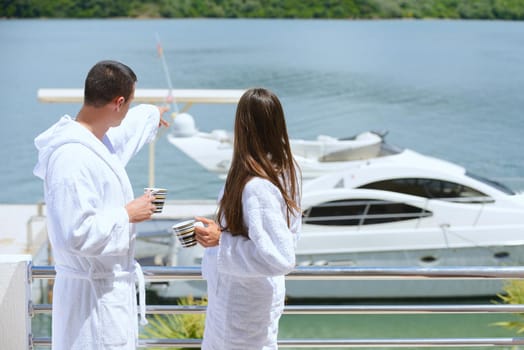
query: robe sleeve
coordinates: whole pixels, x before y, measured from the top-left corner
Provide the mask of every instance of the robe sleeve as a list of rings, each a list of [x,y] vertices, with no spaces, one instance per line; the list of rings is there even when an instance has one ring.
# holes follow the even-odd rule
[[[153,141],[157,133],[160,119],[160,114],[157,106],[146,104],[141,104],[130,109],[120,125],[117,127],[111,128],[107,131],[107,135],[111,142],[114,148],[116,153],[121,160],[124,166],[126,165],[133,156],[137,154],[144,145]]]
[[[56,160],[50,164],[49,183],[47,187],[47,214],[50,218],[49,222],[54,224],[48,229],[53,230],[54,244],[71,253],[82,256],[105,256],[124,255],[128,253],[130,241],[130,226],[128,214],[123,206],[111,207],[103,203],[104,198],[103,191],[105,179],[98,179],[92,167],[88,167],[89,161],[82,160],[78,152],[74,152],[74,148],[69,152],[63,152],[60,157],[52,157]],[[54,168],[61,171],[53,171]]]
[[[217,257],[217,268],[222,273],[247,277],[273,276],[284,275],[292,271],[295,266],[295,234],[288,228],[283,199],[277,188],[267,180],[254,179],[246,184],[242,197],[244,221],[248,229],[249,239],[239,235],[234,236],[227,232],[223,232],[220,240]]]

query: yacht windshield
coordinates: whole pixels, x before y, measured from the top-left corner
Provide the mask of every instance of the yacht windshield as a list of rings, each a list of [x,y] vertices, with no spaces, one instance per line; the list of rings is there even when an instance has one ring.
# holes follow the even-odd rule
[[[505,193],[511,195],[515,195],[516,193],[504,184],[491,180],[475,174],[468,172],[466,172],[466,176],[468,176],[486,184],[487,184]]]
[[[398,178],[379,181],[360,186],[359,188],[381,190],[394,192],[417,196],[432,199],[439,199],[453,202],[468,203],[487,203],[495,201],[492,198],[485,194],[468,186],[448,181],[428,178]]]

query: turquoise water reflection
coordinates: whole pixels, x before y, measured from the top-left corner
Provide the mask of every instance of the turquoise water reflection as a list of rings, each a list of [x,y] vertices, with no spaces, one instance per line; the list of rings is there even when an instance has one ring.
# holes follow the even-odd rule
[[[447,315],[434,314],[430,315],[317,315],[313,316],[291,315],[284,315],[281,320],[279,338],[283,339],[298,338],[302,339],[319,338],[349,338],[353,339],[372,338],[444,338],[503,337],[516,337],[515,333],[506,329],[492,325],[496,322],[512,320],[514,316],[510,314],[493,314]],[[34,337],[50,337],[51,320],[50,315],[36,315],[32,323]],[[457,347],[456,349],[473,349]],[[50,349],[45,346],[40,349]],[[391,349],[385,347],[377,349]],[[432,349],[445,349],[436,347]],[[414,349],[424,349],[422,348],[410,348]]]

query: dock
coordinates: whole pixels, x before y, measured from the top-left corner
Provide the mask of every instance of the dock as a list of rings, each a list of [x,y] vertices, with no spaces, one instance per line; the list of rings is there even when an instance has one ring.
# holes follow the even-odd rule
[[[38,256],[42,248],[47,242],[47,234],[45,220],[46,208],[44,203],[36,203],[34,204],[0,204],[0,221],[2,224],[0,227],[0,255],[6,254],[11,255],[28,254],[34,258]],[[153,215],[153,219],[180,219],[192,217],[196,215],[203,216],[211,216],[215,213],[216,207],[216,200],[196,200],[177,200],[167,201],[165,205],[162,213]]]
[[[0,227],[0,255],[8,254],[13,255],[22,254],[37,255],[38,251],[47,240],[47,234],[45,228],[45,205],[41,203],[33,204],[0,204],[0,221],[2,224]]]

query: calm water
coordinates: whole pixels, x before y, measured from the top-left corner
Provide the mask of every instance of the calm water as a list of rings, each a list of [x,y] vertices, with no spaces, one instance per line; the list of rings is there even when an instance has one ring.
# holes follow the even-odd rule
[[[74,116],[80,106],[63,104],[39,104],[36,98],[37,88],[81,88],[87,71],[97,60],[108,58],[122,60],[134,68],[138,75],[140,88],[163,88],[167,85],[161,62],[156,53],[156,32],[161,37],[174,88],[242,88],[264,86],[272,89],[282,98],[292,137],[309,138],[322,134],[343,137],[367,130],[389,130],[388,140],[392,143],[459,163],[473,171],[494,178],[508,180],[523,189],[524,161],[522,134],[524,127],[524,22],[400,21],[223,20],[0,20],[0,95],[2,106],[0,135],[1,183],[6,185],[0,193],[0,203],[32,203],[42,198],[41,182],[31,174],[36,159],[33,138],[66,112]],[[164,136],[159,142],[157,149],[156,183],[170,189],[170,198],[214,198],[221,184],[215,176],[205,172],[166,141]],[[207,106],[191,108],[199,129],[207,131],[216,128],[232,129],[234,106]],[[129,165],[129,172],[136,192],[147,184],[147,149]]]
[[[517,188],[524,189],[524,162],[522,134],[524,130],[524,23],[512,22],[412,21],[210,20],[35,20],[13,21],[0,20],[0,94],[2,109],[0,135],[1,182],[0,203],[31,203],[42,199],[41,182],[32,176],[36,155],[32,139],[65,113],[76,115],[79,105],[39,104],[36,99],[37,88],[81,88],[86,72],[96,61],[108,58],[121,60],[133,67],[139,78],[139,88],[166,88],[167,84],[160,60],[157,56],[155,33],[161,37],[174,88],[246,88],[260,85],[272,89],[282,98],[292,138],[310,138],[322,134],[343,137],[367,130],[389,130],[388,140],[392,143],[462,164],[472,171],[507,182]],[[511,332],[489,325],[508,316],[486,315],[358,316],[285,316],[280,324],[282,338],[331,337],[482,337],[510,336]],[[214,198],[222,182],[213,175],[206,173],[162,138],[157,145],[156,184],[169,188],[171,198]],[[191,109],[199,129],[207,131],[216,128],[232,129],[234,106],[196,106]],[[147,184],[147,149],[129,164],[128,170],[136,192]],[[36,320],[35,335],[46,334],[50,325]]]

